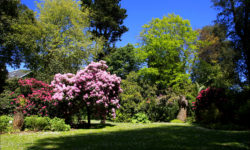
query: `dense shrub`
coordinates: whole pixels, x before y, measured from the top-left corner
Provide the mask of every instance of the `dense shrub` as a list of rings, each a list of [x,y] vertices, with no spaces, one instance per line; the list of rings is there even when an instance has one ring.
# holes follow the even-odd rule
[[[57,118],[56,117],[50,120],[50,129],[53,131],[69,131],[70,129],[70,125],[65,124],[65,121],[63,119]]]
[[[0,95],[0,115],[2,115],[13,114],[15,106],[12,104],[13,98],[14,98],[18,95],[14,96],[16,95],[12,94],[14,93],[8,90],[4,90]]]
[[[250,128],[250,123],[248,117],[249,119],[250,113],[250,99],[243,105],[241,105],[237,113],[237,117],[236,119],[237,123],[247,127]]]
[[[48,117],[41,117],[35,116],[31,116],[29,117],[25,117],[24,122],[25,129],[37,131],[50,130],[50,118]]]
[[[13,130],[12,125],[13,118],[5,115],[1,116],[0,117],[0,132],[9,132]]]
[[[196,100],[193,104],[193,108],[195,111],[196,121],[202,123],[211,123],[224,122],[226,117],[225,117],[227,113],[226,107],[227,103],[227,99],[226,98],[224,89],[218,88],[207,88],[206,90],[202,90],[199,94]]]
[[[116,121],[123,122],[130,122],[132,118],[132,116],[139,112],[143,111],[143,106],[145,102],[142,97],[141,93],[143,89],[139,85],[137,82],[138,76],[135,72],[131,72],[127,77],[126,80],[122,80],[121,86],[123,90],[123,92],[120,96],[120,104],[121,106],[116,116]]]
[[[159,96],[158,98],[149,100],[147,101],[146,110],[148,117],[149,115],[150,120],[155,121],[162,121],[167,122],[176,118],[179,110],[178,98],[176,96],[170,95],[165,95],[163,96]]]
[[[31,116],[29,117],[25,117],[25,121],[24,123],[25,129],[29,130],[38,131],[50,130],[53,131],[66,131],[70,130],[70,126],[64,123],[66,122],[63,119],[57,118],[50,119],[49,117],[41,117],[35,116]]]
[[[9,79],[6,81],[6,85],[4,86],[4,90],[0,95],[0,115],[4,115],[13,114],[15,107],[15,105],[13,105],[13,99],[17,97],[17,96],[21,94],[20,88],[18,84],[18,79],[14,79],[16,78],[12,79]]]
[[[144,113],[137,113],[137,115],[136,113],[132,119],[132,123],[150,123],[150,122],[147,115]]]

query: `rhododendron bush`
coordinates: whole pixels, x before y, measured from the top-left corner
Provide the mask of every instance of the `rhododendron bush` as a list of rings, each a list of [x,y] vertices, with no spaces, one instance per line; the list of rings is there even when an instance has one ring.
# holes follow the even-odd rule
[[[115,118],[115,109],[120,108],[119,103],[118,96],[122,91],[121,87],[120,89],[121,78],[115,75],[111,75],[107,70],[108,66],[107,66],[105,61],[101,61],[97,62],[93,62],[84,69],[79,71],[75,74],[68,73],[66,74],[56,74],[51,84],[54,88],[54,94],[52,98],[54,100],[58,100],[56,105],[67,104],[67,107],[71,107],[75,109],[80,108],[79,106],[85,106],[87,111],[88,117],[88,122],[90,125],[90,115],[94,113],[100,115],[103,119],[110,111]]]
[[[224,89],[218,88],[210,88],[210,87],[205,90],[202,90],[197,97],[195,102],[193,102],[193,108],[195,112],[196,117],[196,121],[204,123],[214,123],[220,121],[225,120],[226,112],[227,114],[226,109],[227,101]]]
[[[17,105],[16,106],[16,110],[22,111],[24,115],[32,115],[47,116],[49,112],[48,108],[49,109],[50,108],[52,101],[53,103],[52,96],[52,90],[51,86],[41,81],[39,81],[33,78],[30,78],[26,79],[21,79],[17,82],[20,86],[20,90],[22,94],[17,97],[18,98],[13,99],[14,101],[10,103]]]

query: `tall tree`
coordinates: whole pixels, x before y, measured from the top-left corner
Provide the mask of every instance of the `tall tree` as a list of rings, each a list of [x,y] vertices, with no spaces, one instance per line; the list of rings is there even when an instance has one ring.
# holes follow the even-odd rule
[[[75,73],[83,65],[88,63],[89,59],[94,56],[97,51],[102,49],[101,42],[97,37],[94,42],[91,32],[86,31],[90,24],[89,19],[89,13],[88,8],[82,11],[80,5],[80,1],[68,0],[45,0],[38,3],[38,8],[39,12],[37,20],[34,26],[29,27],[29,30],[23,30],[24,26],[16,26],[16,30],[20,30],[20,34],[14,36],[16,37],[21,36],[25,37],[29,37],[27,40],[17,39],[18,42],[24,43],[25,41],[29,41],[29,43],[24,45],[29,47],[34,45],[33,50],[34,48],[35,52],[30,54],[28,58],[26,63],[28,68],[30,68],[38,79],[43,80],[51,80],[55,73],[63,73],[70,72]]]
[[[166,17],[165,15],[162,19],[157,18],[152,20],[150,23],[143,26],[143,30],[141,34],[142,40],[142,44],[139,52],[138,52],[141,57],[145,59],[148,67],[139,71],[143,76],[148,78],[154,83],[158,84],[158,89],[166,89],[172,87],[178,89],[184,89],[185,85],[190,83],[189,75],[190,74],[186,73],[189,69],[195,55],[196,49],[195,43],[197,39],[197,32],[192,30],[189,20],[184,20],[179,15],[170,14]]]
[[[15,41],[10,37],[14,37],[15,34],[20,31],[14,29],[13,25],[18,24],[33,24],[34,22],[34,14],[32,10],[28,9],[25,5],[21,4],[20,5],[20,0],[1,0],[0,3],[0,72],[1,76],[0,81],[0,85],[3,86],[8,73],[6,69],[7,64],[13,67],[18,67],[23,60],[23,57],[30,52],[30,48],[23,49],[19,47]],[[23,21],[25,17],[25,22],[23,22]],[[1,86],[0,88],[0,93],[1,91]]]
[[[231,41],[227,40],[226,35],[226,29],[224,25],[218,24],[213,25],[215,26],[206,26],[202,28],[199,32],[200,33],[199,38],[200,42],[198,45],[198,56],[196,61],[193,67],[192,77],[193,81],[195,81],[201,84],[206,86],[210,86],[221,87],[226,88],[231,86],[238,82],[238,76],[236,70],[236,63],[238,59],[238,53],[234,51],[233,45]]]
[[[110,53],[111,49],[111,45],[112,43],[114,48],[114,46],[116,41],[120,39],[122,34],[129,30],[128,29],[127,27],[123,25],[123,20],[127,17],[126,13],[126,9],[122,8],[121,7],[120,0],[82,0],[82,3],[83,7],[88,7],[93,13],[92,12],[90,16],[91,22],[91,31],[95,36],[99,37],[103,37],[105,41],[103,52],[99,54],[97,59],[101,59]]]
[[[245,62],[244,67],[246,68],[245,73],[248,79],[248,82],[250,82],[249,77],[250,79],[250,26],[250,1],[248,0],[212,0],[213,3],[215,8],[216,8],[221,11],[219,12],[217,16],[217,20],[218,22],[226,25],[228,29],[229,33],[229,37],[234,41],[235,46],[242,54],[242,58]]]
[[[135,49],[133,45],[131,44],[127,44],[126,46],[118,48],[116,48],[116,50],[110,53],[105,59],[107,61],[107,65],[109,66],[108,72],[109,71],[113,74],[115,74],[123,79],[125,79],[128,74],[132,71],[138,71],[140,63],[138,58],[136,56]]]

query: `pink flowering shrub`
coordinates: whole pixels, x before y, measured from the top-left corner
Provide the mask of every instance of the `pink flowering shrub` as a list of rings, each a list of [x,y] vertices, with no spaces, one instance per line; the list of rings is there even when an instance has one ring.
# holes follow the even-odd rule
[[[56,74],[51,84],[54,88],[54,94],[52,99],[57,100],[57,104],[66,103],[69,107],[76,104],[79,106],[85,106],[87,110],[88,115],[88,119],[90,119],[90,114],[94,113],[100,115],[105,118],[106,115],[111,111],[114,118],[115,116],[115,109],[120,107],[119,103],[118,96],[122,91],[121,87],[120,89],[121,78],[115,75],[111,75],[107,70],[108,66],[107,66],[105,61],[100,61],[98,62],[93,62],[84,69],[77,72],[76,75],[70,73],[64,74]]]
[[[14,104],[15,104],[17,110],[22,110],[24,115],[31,115],[48,116],[49,110],[48,110],[52,102],[52,90],[51,86],[41,81],[39,81],[33,78],[29,78],[24,80],[20,79],[18,82],[20,86],[20,90],[22,94],[18,96],[18,97],[13,100],[15,101],[11,103]]]
[[[193,108],[195,112],[197,122],[207,123],[211,123],[221,121],[221,120],[226,113],[225,107],[227,103],[227,101],[224,89],[218,88],[210,88],[210,87],[205,90],[202,90],[197,97],[195,102],[193,102]]]

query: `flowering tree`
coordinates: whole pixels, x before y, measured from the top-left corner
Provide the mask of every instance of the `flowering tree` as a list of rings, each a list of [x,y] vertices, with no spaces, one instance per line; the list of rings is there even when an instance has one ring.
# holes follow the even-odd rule
[[[111,75],[110,73],[106,71],[108,67],[105,61],[100,61],[98,62],[93,62],[86,67],[85,69],[78,71],[76,75],[70,73],[64,74],[56,74],[51,84],[54,88],[54,94],[52,98],[53,99],[58,101],[58,103],[63,103],[67,102],[68,106],[78,104],[78,106],[85,106],[87,110],[88,120],[88,124],[90,127],[90,122],[91,114],[93,114],[93,110],[95,110],[95,113],[101,116],[104,121],[106,116],[109,113],[110,109],[114,118],[115,116],[115,109],[120,107],[119,103],[118,96],[122,91],[121,87],[120,89],[121,78],[115,75]]]
[[[33,78],[29,78],[24,80],[20,79],[18,82],[20,86],[20,90],[22,94],[17,97],[18,98],[13,99],[14,101],[10,103],[16,105],[16,110],[21,110],[24,115],[32,115],[47,116],[49,112],[48,108],[49,109],[50,108],[52,101],[53,103],[52,96],[52,90],[51,86],[41,81],[39,81]]]

